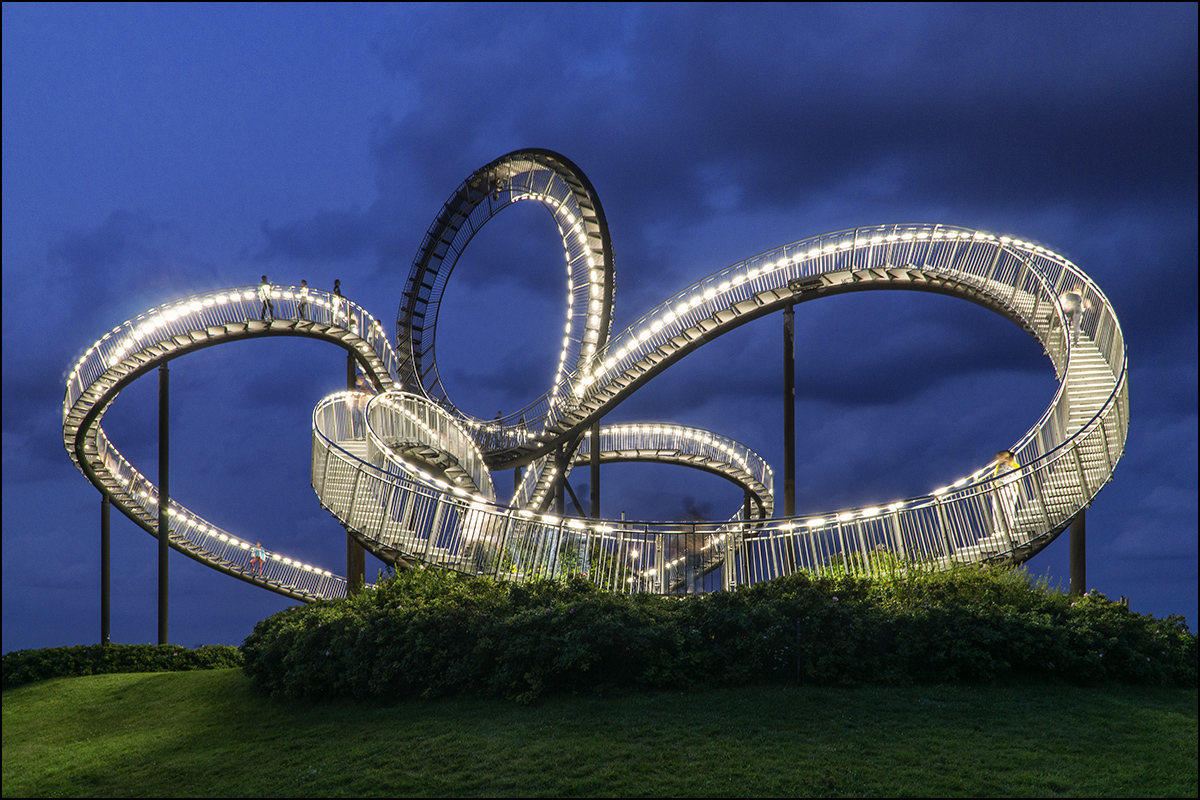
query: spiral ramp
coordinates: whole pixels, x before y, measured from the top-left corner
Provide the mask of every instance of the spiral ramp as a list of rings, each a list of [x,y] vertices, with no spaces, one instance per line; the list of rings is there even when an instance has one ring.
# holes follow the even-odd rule
[[[912,562],[940,568],[957,562],[1023,562],[1050,543],[1111,479],[1129,428],[1126,344],[1111,305],[1099,288],[1070,261],[1032,242],[937,224],[880,225],[807,238],[740,262],[684,289],[611,338],[613,288],[612,250],[599,200],[579,169],[556,153],[518,150],[479,169],[454,192],[428,231],[409,277],[397,322],[397,349],[393,351],[373,318],[353,304],[346,320],[333,316],[305,329],[275,322],[267,332],[256,327],[251,290],[242,290],[231,319],[201,325],[210,296],[189,299],[178,320],[131,343],[146,322],[130,321],[96,345],[73,372],[64,409],[64,441],[82,472],[147,531],[157,514],[152,485],[123,460],[103,435],[98,420],[122,386],[154,365],[202,346],[253,335],[306,335],[329,339],[356,353],[378,393],[342,392],[324,399],[313,412],[312,484],[321,503],[368,549],[394,564],[425,564],[516,581],[582,572],[612,591],[709,591],[834,566],[868,574]],[[552,487],[572,466],[590,459],[592,426],[656,375],[719,335],[793,304],[865,290],[917,290],[961,297],[1010,319],[1041,344],[1060,383],[1045,412],[1010,449],[1019,467],[1005,471],[989,465],[925,496],[789,519],[772,519],[770,469],[749,449],[711,433],[665,425],[600,426],[599,461],[648,460],[707,469],[743,487],[756,504],[724,521],[652,523],[580,519],[547,513]],[[453,266],[475,233],[501,209],[523,199],[541,203],[553,215],[563,241],[569,288],[566,334],[554,385],[538,401],[501,420],[480,420],[458,411],[442,386],[434,355],[437,312]],[[272,552],[268,580],[248,574],[245,544],[212,548],[214,527],[173,506],[172,546],[214,567],[302,600],[345,594],[345,580],[326,574],[318,579]],[[524,466],[524,479],[508,505],[497,504],[489,470]]]

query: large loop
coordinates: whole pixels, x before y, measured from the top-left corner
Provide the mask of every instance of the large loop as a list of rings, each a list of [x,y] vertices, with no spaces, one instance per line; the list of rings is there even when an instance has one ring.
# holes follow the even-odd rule
[[[514,202],[538,201],[552,214],[562,240],[566,262],[568,287],[565,333],[554,379],[546,397],[546,412],[562,402],[559,387],[564,377],[590,362],[607,343],[611,324],[614,279],[612,248],[604,212],[595,191],[582,171],[567,158],[547,150],[532,149],[510,152],[475,171],[451,195],[428,230],[407,279],[397,319],[397,351],[401,360],[401,383],[407,391],[423,394],[436,402],[453,409],[435,362],[436,327],[442,296],[455,265],[474,235],[495,215]],[[512,415],[514,421],[523,416],[530,425],[539,412],[527,409]]]

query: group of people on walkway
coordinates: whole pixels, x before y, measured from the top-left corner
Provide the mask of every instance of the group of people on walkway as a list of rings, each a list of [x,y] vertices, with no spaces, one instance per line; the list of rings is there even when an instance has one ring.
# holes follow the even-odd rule
[[[265,321],[272,321],[276,319],[272,297],[273,286],[268,280],[267,276],[263,275],[257,289],[262,305],[260,316]],[[301,280],[299,290],[296,295],[297,311],[295,319],[300,320],[307,319],[308,302],[311,296],[306,280]],[[333,294],[339,298],[343,297],[338,279],[334,281]]]

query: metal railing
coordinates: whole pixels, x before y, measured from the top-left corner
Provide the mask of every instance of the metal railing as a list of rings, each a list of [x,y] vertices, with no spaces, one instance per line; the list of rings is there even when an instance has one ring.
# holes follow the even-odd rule
[[[133,467],[110,442],[101,425],[102,415],[125,383],[173,357],[220,342],[268,334],[315,336],[351,347],[384,388],[391,388],[398,364],[380,324],[365,309],[338,295],[311,288],[276,286],[270,288],[275,322],[262,320],[263,303],[257,285],[205,293],[162,305],[116,327],[89,348],[69,374],[63,408],[64,444],[79,470],[135,523],[157,536],[158,490],[152,481]],[[298,599],[345,596],[345,578],[277,551],[268,549],[261,570],[251,563],[253,545],[248,537],[236,536],[195,514],[171,498],[168,513],[170,546],[208,565]]]
[[[333,430],[314,418],[314,486],[338,486],[347,524],[414,557],[449,568],[518,580],[581,572],[612,590],[695,591],[765,580],[802,569],[841,569],[870,573],[916,562],[942,565],[963,560],[1024,560],[1062,530],[1108,480],[1124,448],[1128,419],[1125,345],[1114,312],[1101,291],[1069,261],[1031,243],[946,226],[888,226],[856,229],[805,240],[748,260],[700,281],[653,310],[611,342],[592,364],[595,371],[572,374],[559,385],[578,398],[576,408],[593,399],[595,410],[616,403],[651,358],[687,346],[696,331],[711,339],[765,306],[798,301],[807,292],[844,291],[863,281],[961,294],[1013,318],[1042,343],[1063,383],[1044,415],[1013,447],[1021,467],[994,479],[976,473],[922,497],[787,520],[715,523],[623,523],[562,518],[524,508],[507,509],[454,488],[448,491],[401,467],[400,473],[364,463],[339,445]],[[540,437],[553,444],[562,436],[546,430],[572,412],[556,411],[551,395],[500,422],[470,428],[486,447],[516,446]],[[1098,357],[1111,373],[1100,383],[1108,396],[1082,405],[1071,366]],[[1062,293],[1077,289],[1084,298],[1082,313],[1064,311]],[[528,481],[545,481],[544,470],[530,470]]]
[[[515,202],[530,201],[542,204],[552,215],[563,245],[568,285],[567,321],[553,386],[582,359],[590,360],[607,339],[611,322],[612,264],[606,224],[600,204],[585,176],[565,158],[549,151],[527,150],[508,154],[477,170],[452,193],[425,235],[408,280],[397,324],[397,343],[402,362],[403,385],[420,390],[436,402],[451,406],[434,357],[434,340],[441,295],[459,257],[476,233],[496,214]],[[555,387],[548,394],[549,402],[555,402]],[[463,419],[477,424],[481,421],[463,415]]]
[[[196,337],[209,337],[214,340],[231,334],[224,329],[227,325],[261,321],[262,302],[256,285],[209,292],[161,305],[117,326],[94,343],[80,358],[69,373],[63,409],[64,420],[83,392],[97,383],[103,375],[118,365],[155,347],[166,347],[173,351],[183,346],[175,337],[182,337],[190,344],[202,343]],[[366,310],[346,298],[310,287],[303,321],[342,329],[362,342],[357,347],[363,359],[378,364],[382,373],[394,382],[398,374],[398,361],[381,324]],[[271,294],[278,321],[298,320],[301,287],[272,285]],[[167,353],[153,353],[144,356],[144,361],[159,359]]]
[[[1022,315],[1030,329],[1054,316],[1064,325],[1057,298],[1076,283],[1083,284],[1090,309],[1083,317],[1081,330],[1098,344],[1111,367],[1123,359],[1124,343],[1107,299],[1086,275],[1060,256],[1030,243],[961,228],[939,225],[893,225],[851,229],[806,239],[756,256],[705,278],[658,305],[610,341],[590,362],[562,378],[556,387],[532,403],[497,422],[470,419],[472,424],[488,430],[493,449],[513,448],[554,436],[543,433],[617,382],[633,382],[646,368],[648,359],[682,347],[676,340],[688,332],[706,333],[742,315],[756,313],[761,306],[795,302],[796,288],[829,288],[821,277],[844,273],[893,270],[942,273],[987,295],[992,305]],[[1059,371],[1065,368],[1065,354],[1060,346],[1049,353]],[[1018,308],[1012,304],[1021,297],[1032,300],[1029,308]],[[556,396],[567,400],[550,402]]]
[[[705,592],[774,577],[802,569],[841,569],[870,573],[918,562],[938,566],[964,560],[1023,560],[1055,536],[1110,478],[1124,448],[1128,425],[1127,351],[1114,311],[1102,292],[1074,264],[1034,244],[946,226],[907,225],[860,228],[803,240],[740,263],[694,284],[647,314],[537,402],[498,423],[481,423],[421,398],[344,392],[325,399],[313,413],[312,484],[324,506],[376,547],[443,567],[515,581],[582,573],[612,591]],[[496,505],[485,458],[497,449],[567,444],[563,431],[623,400],[660,363],[770,310],[820,294],[861,288],[862,283],[938,290],[965,296],[1013,318],[1043,344],[1062,383],[1046,412],[1013,447],[1020,469],[991,479],[978,472],[922,497],[787,520],[744,520],[710,523],[592,521],[559,517],[523,506],[548,479],[545,458],[527,472],[528,488],[513,509]],[[303,298],[298,287],[271,287],[276,322],[264,321],[258,287],[239,287],[171,302],[118,326],[90,347],[68,375],[63,413],[64,443],[80,470],[138,524],[153,533],[158,491],[110,444],[99,423],[108,405],[127,381],[180,354],[236,338],[277,334],[319,336],[351,348],[385,391],[400,378],[399,364],[377,319],[344,298],[311,288]],[[250,543],[212,525],[171,501],[171,545],[219,569],[303,598],[344,595],[345,580],[272,551],[263,578],[249,574]],[[770,472],[728,440],[711,437],[713,460],[740,467],[770,490]],[[611,448],[648,451],[668,448],[664,425],[622,433],[630,438]],[[1099,364],[1108,372],[1083,379],[1082,368]]]
[[[361,430],[353,393],[341,393],[325,398],[314,411],[312,483],[323,504],[347,526],[380,549],[394,551],[436,566],[503,579],[524,580],[582,574],[613,590],[638,591],[657,584],[664,590],[677,589],[689,569],[708,568],[693,577],[693,583],[714,570],[726,553],[726,541],[733,528],[743,529],[740,519],[724,525],[683,523],[631,524],[594,523],[523,509],[516,510],[496,505],[486,497],[449,484],[381,447],[368,452],[366,442],[377,433]]]
[[[769,517],[773,511],[773,472],[764,459],[744,444],[707,430],[677,425],[648,423],[601,426],[599,446],[602,460],[651,460],[697,467],[719,474],[751,491],[763,506],[763,516]],[[575,465],[581,464],[590,459],[592,436],[589,429],[575,455]]]

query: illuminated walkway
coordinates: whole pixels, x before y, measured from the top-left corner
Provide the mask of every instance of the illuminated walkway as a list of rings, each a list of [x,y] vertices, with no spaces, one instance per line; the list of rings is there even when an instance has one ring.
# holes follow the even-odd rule
[[[342,392],[324,399],[313,413],[312,484],[320,500],[364,546],[389,562],[430,564],[510,580],[583,573],[615,591],[708,591],[836,564],[867,573],[901,562],[1024,561],[1051,542],[1109,481],[1125,444],[1128,418],[1126,347],[1108,299],[1083,272],[1061,256],[1027,242],[943,225],[890,225],[846,230],[799,241],[736,264],[682,290],[611,339],[613,267],[607,225],[592,186],[572,163],[549,151],[518,151],[477,170],[456,190],[430,227],[405,287],[394,350],[376,319],[351,302],[313,291],[307,320],[262,323],[254,288],[226,290],[169,304],[124,324],[93,346],[70,375],[64,407],[64,443],[83,473],[133,519],[153,534],[158,513],[154,486],[113,449],[99,424],[105,408],[126,384],[168,359],[225,341],[256,336],[295,335],[326,339],[354,353],[377,393]],[[863,508],[835,509],[791,519],[772,519],[772,472],[754,452],[717,434],[669,425],[600,426],[599,461],[650,460],[716,472],[745,489],[747,503],[722,522],[653,523],[588,520],[549,513],[554,484],[591,456],[593,424],[665,368],[729,330],[792,305],[852,291],[901,289],[938,292],[970,300],[1013,321],[1042,345],[1060,383],[1043,414],[1011,448],[1019,468],[989,466],[924,496]],[[533,404],[501,420],[478,420],[458,411],[442,385],[433,356],[438,308],[455,263],[477,230],[506,205],[524,201],[544,204],[560,230],[568,280],[567,321],[555,384]],[[172,547],[218,569],[300,599],[344,595],[346,581],[271,551],[265,579],[250,573],[248,543],[236,540],[172,501]],[[523,479],[509,506],[498,505],[489,470],[524,467]],[[297,287],[276,287],[276,312],[294,317]]]

